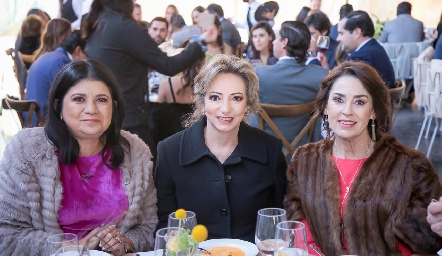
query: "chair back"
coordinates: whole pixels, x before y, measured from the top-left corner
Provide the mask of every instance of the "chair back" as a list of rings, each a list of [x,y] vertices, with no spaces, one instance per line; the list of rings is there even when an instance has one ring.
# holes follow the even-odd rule
[[[389,88],[388,90],[390,97],[392,113],[391,116],[391,126],[392,128],[395,119],[397,110],[401,107],[402,97],[404,93],[406,87],[405,80],[403,79],[399,79],[397,80],[396,81],[396,87],[394,88]]]
[[[10,48],[12,49],[10,49],[6,51],[7,55],[10,55],[12,59],[14,62],[13,70],[16,77],[19,85],[20,99],[24,100],[25,96],[25,92],[27,76],[27,72],[28,72],[25,64],[23,60],[20,52],[14,53],[14,49]]]
[[[270,128],[275,134],[279,139],[281,139],[285,148],[284,155],[293,154],[298,143],[304,136],[308,131],[308,139],[310,143],[312,140],[313,132],[315,124],[317,117],[316,113],[311,116],[310,119],[297,136],[290,142],[282,133],[275,124],[272,119],[272,117],[292,117],[301,115],[312,114],[315,108],[315,102],[313,101],[308,103],[288,105],[282,105],[268,104],[260,103],[260,109],[258,115],[259,129],[265,131],[265,123],[267,123]]]
[[[37,117],[37,122],[36,126],[42,126],[43,124],[43,120],[40,111],[40,107],[37,101],[35,100],[16,100],[11,97],[12,96],[6,95],[5,101],[7,105],[10,109],[14,109],[16,111],[20,121],[22,128],[27,127],[32,127],[32,118],[34,114],[35,113]],[[24,112],[28,112],[26,123],[25,122],[23,114]]]
[[[431,65],[431,60],[434,55],[434,49],[432,46],[428,46],[413,62],[414,70],[414,77],[413,84],[415,95],[416,104],[420,108],[424,107],[427,105],[424,101],[424,94],[425,88],[427,84],[427,72]]]
[[[425,95],[426,93],[426,98],[428,114],[434,116],[438,118],[442,118],[442,67],[434,67],[432,62],[432,67],[428,70],[427,85]]]

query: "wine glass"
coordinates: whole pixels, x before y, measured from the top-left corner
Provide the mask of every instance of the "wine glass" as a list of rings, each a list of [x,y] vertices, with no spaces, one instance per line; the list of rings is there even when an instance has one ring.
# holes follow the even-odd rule
[[[174,227],[168,227],[157,230],[155,239],[154,254],[156,256],[163,256],[175,254],[176,255],[182,254],[187,255],[191,255],[197,251],[198,246],[197,242],[193,247],[182,245],[181,238],[185,236],[190,236],[186,230],[182,228]],[[185,252],[182,252],[183,248],[187,248]],[[182,240],[189,241],[186,239],[182,239]]]
[[[328,36],[319,35],[317,39],[317,50],[323,53],[327,51],[330,45],[330,37]]]
[[[190,211],[186,211],[186,217],[184,220],[180,220],[175,217],[175,212],[172,212],[170,215],[169,213],[168,222],[168,227],[178,227],[191,230],[197,225],[196,215],[194,212]],[[181,225],[180,223],[181,221]]]
[[[306,233],[305,226],[302,222],[296,221],[284,221],[277,224],[276,229],[276,234],[275,238],[276,242],[275,254],[278,254],[290,256],[303,256],[308,255],[307,238]]]
[[[55,252],[55,256],[90,256],[89,248],[87,246],[77,245],[68,245],[70,246],[65,246],[61,248],[60,248]]]
[[[286,211],[282,209],[276,208],[266,208],[258,211],[257,221],[255,235],[255,243],[258,249],[262,255],[273,255],[275,248],[275,234],[277,222],[278,223],[282,221],[286,221]]]
[[[48,243],[48,250],[47,255],[51,255],[55,253],[56,253],[56,251],[62,247],[74,245],[78,245],[78,236],[72,233],[60,233],[58,234],[51,235],[46,238],[46,242]]]

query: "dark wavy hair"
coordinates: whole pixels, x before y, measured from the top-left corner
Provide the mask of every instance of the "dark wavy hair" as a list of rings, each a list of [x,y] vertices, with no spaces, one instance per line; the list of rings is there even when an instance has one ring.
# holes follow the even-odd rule
[[[108,7],[122,15],[124,19],[129,19],[134,20],[132,14],[134,5],[132,0],[94,0],[91,6],[91,9],[85,20],[84,25],[82,29],[82,35],[83,39],[88,39],[91,34],[96,28],[98,24],[98,20],[99,14],[103,11],[105,7]]]
[[[48,103],[48,117],[44,128],[46,135],[60,152],[61,159],[63,164],[73,164],[77,162],[79,155],[80,147],[78,142],[74,137],[66,124],[61,118],[63,101],[68,91],[82,80],[91,80],[103,82],[109,89],[112,99],[112,116],[110,125],[100,138],[103,142],[104,146],[102,153],[102,160],[109,168],[113,169],[118,167],[122,164],[124,157],[124,149],[130,150],[129,141],[120,135],[121,129],[125,114],[124,97],[117,81],[109,69],[98,61],[92,60],[79,60],[64,65],[57,75],[50,89]],[[104,156],[107,151],[110,151],[111,158],[107,162]]]
[[[353,11],[346,16],[347,20],[343,28],[351,33],[357,28],[360,28],[364,37],[373,37],[374,35],[374,25],[372,20],[366,11]]]
[[[311,26],[313,27],[321,33],[324,31],[328,31],[326,35],[328,35],[330,31],[331,23],[329,19],[325,13],[321,12],[316,12],[314,13],[313,13],[306,18],[305,23],[307,26]]]
[[[272,28],[268,23],[267,21],[259,21],[255,26],[254,25],[250,31],[250,37],[253,38],[253,36],[252,34],[254,30],[259,29],[263,29],[269,34],[272,39],[269,43],[268,47],[269,49],[269,57],[272,57],[273,55],[273,43],[272,43],[275,38],[275,36],[274,32]],[[253,43],[252,44],[251,43],[252,47],[253,58],[260,58],[260,52],[256,50],[256,49]]]
[[[387,124],[391,123],[390,116],[391,111],[390,98],[387,88],[377,71],[371,66],[363,62],[351,61],[344,61],[344,62],[335,67],[325,78],[323,78],[320,84],[320,90],[317,95],[316,102],[316,110],[321,117],[325,118],[324,112],[327,105],[332,87],[338,78],[345,76],[349,76],[357,78],[362,84],[372,98],[372,104],[376,119],[375,121],[376,125],[375,134],[376,132],[376,140],[379,140],[382,135],[386,131]],[[368,122],[367,129],[370,136],[372,136],[371,122]],[[329,138],[330,130],[327,125],[327,122],[324,121],[324,126]]]
[[[306,61],[307,57],[306,57],[308,49],[310,45],[311,35],[309,30],[306,24],[302,22],[298,21],[287,21],[282,23],[281,28],[279,32],[281,39],[287,38],[288,42],[285,48],[288,56],[295,57],[299,63]]]
[[[41,40],[40,47],[37,52],[36,58],[48,52],[56,50],[66,38],[70,36],[72,32],[71,23],[67,20],[63,18],[53,19],[48,22],[42,35],[41,36]]]
[[[184,91],[187,87],[191,87],[191,88],[193,92],[194,80],[195,78],[198,74],[204,64],[205,56],[203,55],[201,59],[198,60],[189,67],[183,70],[182,73],[182,79],[181,77],[182,87],[177,91],[177,95]],[[189,39],[187,39],[180,44],[180,48],[186,48],[189,44]]]
[[[31,37],[41,35],[44,29],[44,23],[41,17],[35,14],[29,14],[23,22],[21,26],[20,33],[22,37]]]

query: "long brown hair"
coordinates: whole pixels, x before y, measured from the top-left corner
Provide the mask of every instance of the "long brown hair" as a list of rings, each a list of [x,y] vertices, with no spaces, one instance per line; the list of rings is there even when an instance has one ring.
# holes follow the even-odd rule
[[[70,36],[72,32],[71,27],[71,23],[67,20],[63,18],[59,18],[57,19],[53,19],[48,22],[42,35],[41,34],[41,39],[40,48],[35,51],[37,52],[36,59],[45,53],[53,51],[60,46],[65,39]]]
[[[195,77],[197,76],[203,65],[204,64],[205,56],[202,57],[202,58],[198,60],[189,67],[182,71],[182,76],[181,81],[183,85],[182,86],[177,92],[177,94],[179,94],[184,91],[187,87],[191,87],[192,91],[193,90],[194,82]],[[189,40],[187,39],[181,43],[180,48],[184,48],[188,46]]]

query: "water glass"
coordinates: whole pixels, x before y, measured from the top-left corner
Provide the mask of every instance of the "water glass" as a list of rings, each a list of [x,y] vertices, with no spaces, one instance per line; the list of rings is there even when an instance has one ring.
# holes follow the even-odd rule
[[[180,220],[176,218],[175,217],[175,212],[169,214],[168,221],[168,227],[178,227],[191,230],[197,225],[196,215],[194,212],[190,211],[186,211],[186,217],[184,220]],[[180,224],[181,221],[181,226]]]
[[[275,245],[275,254],[281,254],[289,256],[303,256],[308,255],[307,238],[306,233],[305,226],[302,222],[296,221],[285,221],[277,224],[276,228]]]
[[[177,256],[180,251],[176,237],[182,235],[187,235],[187,231],[185,229],[176,227],[168,227],[157,230],[155,239],[154,254],[156,256],[166,256],[168,251],[175,252]],[[193,250],[186,252],[182,252],[186,255],[192,254],[197,248],[197,244],[195,248],[190,248]]]
[[[68,246],[65,246],[61,248],[60,248],[55,252],[55,256],[90,256],[89,248],[87,246],[77,245],[72,245]]]
[[[48,243],[48,251],[47,255],[51,255],[55,253],[56,251],[62,247],[73,245],[78,245],[78,236],[72,233],[59,233],[61,234],[57,234],[51,235],[46,238],[46,242]]]
[[[277,208],[266,208],[258,211],[257,221],[255,235],[255,244],[257,245],[258,249],[262,255],[273,255],[275,248],[275,242],[276,226],[279,222],[286,221],[286,214],[285,210]]]

